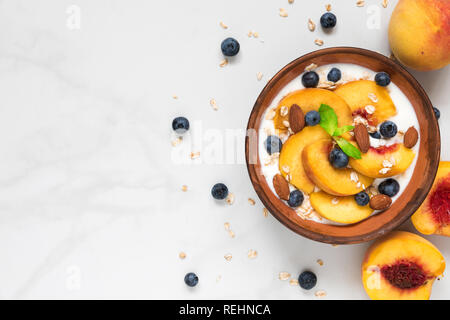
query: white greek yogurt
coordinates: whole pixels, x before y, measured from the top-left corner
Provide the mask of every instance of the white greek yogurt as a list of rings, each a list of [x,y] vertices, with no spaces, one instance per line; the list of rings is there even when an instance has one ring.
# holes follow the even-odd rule
[[[280,173],[278,156],[272,157],[267,153],[264,143],[268,136],[275,133],[274,121],[266,118],[266,114],[272,110],[276,109],[283,97],[290,93],[304,88],[301,81],[302,74],[284,87],[274,99],[263,115],[259,131],[259,138],[258,153],[261,164],[261,170],[272,192],[276,194],[273,186],[272,179],[275,174]],[[391,82],[387,88],[391,98],[397,110],[397,115],[389,119],[396,123],[399,132],[406,132],[411,125],[420,133],[420,129],[416,114],[412,105],[408,99],[395,83]],[[373,80],[376,74],[376,72],[361,66],[352,64],[330,64],[315,68],[314,71],[318,73],[321,82],[326,80],[328,72],[334,67],[340,69],[342,74],[342,79],[338,83],[344,83],[357,80]],[[400,196],[410,182],[417,160],[417,156],[419,151],[420,137],[416,145],[412,149],[415,154],[414,160],[410,166],[404,173],[391,177],[397,180],[400,186],[400,190],[398,194],[392,198],[393,202]],[[313,210],[310,204],[308,195],[304,194],[305,199],[301,207],[296,209],[297,214],[302,218],[326,224],[340,225],[341,224],[325,219]],[[376,147],[383,145],[388,146],[399,142],[403,142],[403,135],[397,134],[395,137],[388,140],[370,138],[371,146]],[[373,186],[377,187],[384,179],[379,178],[374,181]],[[287,138],[280,137],[284,144]],[[291,190],[295,189],[292,185]],[[376,210],[373,214],[377,214]]]

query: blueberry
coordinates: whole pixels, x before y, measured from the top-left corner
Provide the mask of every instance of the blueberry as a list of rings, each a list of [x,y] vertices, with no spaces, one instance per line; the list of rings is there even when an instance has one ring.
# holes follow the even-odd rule
[[[309,72],[304,73],[302,77],[302,83],[305,88],[312,88],[317,87],[317,86],[319,82],[319,76],[316,72],[312,71],[307,71]]]
[[[375,139],[381,139],[381,134],[377,131],[375,132],[373,132],[369,133],[370,136]]]
[[[292,207],[298,207],[302,204],[304,200],[304,196],[302,192],[298,190],[293,190],[295,191],[290,192],[288,203],[289,206]]]
[[[336,168],[343,168],[347,166],[349,162],[349,159],[347,155],[339,148],[333,148],[329,154],[329,160],[333,167]]]
[[[391,138],[393,137],[397,134],[398,128],[397,130],[397,126],[394,122],[390,121],[384,121],[380,126],[379,131],[383,137],[387,138]]]
[[[186,284],[187,285],[191,287],[195,287],[198,283],[199,280],[196,274],[191,272],[185,275],[184,280]]]
[[[377,85],[382,86],[384,87],[389,85],[391,81],[390,76],[385,72],[380,72],[375,75],[375,81]]]
[[[338,82],[341,78],[342,75],[340,70],[337,68],[332,68],[329,72],[327,76],[327,79],[330,81],[334,82]]]
[[[354,196],[356,203],[360,206],[365,206],[369,203],[370,199],[370,198],[368,194],[364,192],[360,192]]]
[[[182,134],[189,130],[189,120],[184,117],[178,117],[174,119],[172,123],[172,127],[175,132],[179,134]]]
[[[211,190],[212,197],[218,200],[222,200],[226,198],[228,195],[228,189],[226,185],[222,183],[218,183],[214,185]]]
[[[268,153],[271,155],[271,154],[280,152],[282,148],[282,142],[279,137],[271,135],[271,136],[268,137],[265,142],[265,146]]]
[[[299,276],[298,280],[300,287],[306,290],[310,290],[310,289],[314,288],[317,282],[317,278],[315,274],[313,272],[309,271],[303,271]]]
[[[378,187],[378,191],[382,194],[386,195],[390,197],[394,197],[398,193],[400,189],[400,185],[399,184],[395,179],[389,178],[380,183]]]
[[[433,106],[433,110],[437,119],[439,120],[440,118],[440,113],[439,109],[438,109],[434,107]]]
[[[320,123],[320,116],[319,112],[312,110],[314,111],[309,111],[305,116],[305,121],[308,126],[314,126]]]
[[[331,12],[327,12],[323,14],[320,19],[321,26],[326,29],[332,28],[336,26],[337,20],[336,16],[332,13]]]
[[[221,44],[221,48],[223,55],[228,56],[233,56],[237,55],[240,49],[240,45],[238,41],[233,38],[226,38]]]

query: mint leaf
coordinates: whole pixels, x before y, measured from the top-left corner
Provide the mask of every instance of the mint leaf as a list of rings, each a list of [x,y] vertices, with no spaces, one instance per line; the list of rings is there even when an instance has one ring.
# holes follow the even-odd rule
[[[346,126],[344,126],[340,128],[337,128],[334,132],[333,136],[340,136],[349,131],[353,130],[354,128],[354,126],[348,125]]]
[[[321,105],[319,109],[320,119],[320,125],[326,132],[332,136],[336,130],[338,125],[338,121],[337,116],[334,110],[329,106],[325,104],[321,104]]]
[[[335,140],[344,153],[353,158],[357,159],[361,159],[361,154],[360,150],[353,145],[342,137],[334,137]]]

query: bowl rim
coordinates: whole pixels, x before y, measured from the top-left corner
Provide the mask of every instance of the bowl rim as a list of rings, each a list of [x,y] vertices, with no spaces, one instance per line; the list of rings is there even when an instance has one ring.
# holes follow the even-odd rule
[[[385,223],[380,227],[368,233],[347,237],[327,235],[305,228],[289,219],[285,214],[281,213],[271,201],[265,191],[260,185],[257,172],[257,166],[260,162],[258,153],[257,157],[257,164],[250,164],[249,161],[250,154],[249,149],[249,134],[246,135],[245,144],[245,153],[247,170],[254,189],[261,201],[271,214],[286,227],[296,233],[309,239],[325,243],[336,244],[352,244],[365,242],[373,240],[391,231],[402,224],[414,214],[426,198],[433,184],[438,168],[440,160],[440,132],[438,123],[435,117],[430,131],[434,132],[433,138],[437,138],[433,145],[434,156],[429,158],[429,176],[422,181],[419,197],[414,199],[409,210],[401,210],[390,220]],[[381,63],[386,64],[393,69],[409,82],[414,87],[416,92],[421,99],[424,105],[432,110],[433,106],[428,96],[423,88],[410,72],[397,62],[377,52],[361,48],[345,46],[340,46],[316,50],[303,55],[290,62],[275,74],[267,83],[260,93],[251,111],[247,125],[247,134],[250,130],[255,129],[255,123],[258,130],[260,120],[256,115],[261,107],[266,96],[273,88],[275,84],[297,66],[307,61],[311,61],[317,57],[329,54],[342,54],[348,53],[361,55],[373,59],[380,60]],[[259,133],[256,138],[259,140]],[[414,172],[411,179],[415,176]],[[257,144],[259,149],[259,141]]]

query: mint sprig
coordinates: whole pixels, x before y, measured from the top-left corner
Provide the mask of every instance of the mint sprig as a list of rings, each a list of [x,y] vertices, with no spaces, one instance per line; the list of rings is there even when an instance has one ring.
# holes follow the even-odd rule
[[[333,108],[325,104],[321,104],[319,109],[320,119],[320,125],[337,143],[344,153],[353,158],[357,159],[361,159],[361,154],[360,150],[341,136],[345,133],[354,129],[354,126],[348,125],[339,128],[337,116]]]

